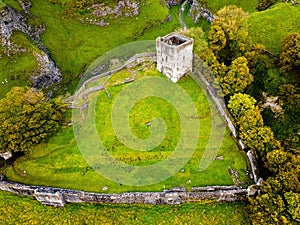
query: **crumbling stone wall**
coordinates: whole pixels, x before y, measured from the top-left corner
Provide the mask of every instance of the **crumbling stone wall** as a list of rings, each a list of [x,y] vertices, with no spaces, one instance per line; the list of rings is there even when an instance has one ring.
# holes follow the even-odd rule
[[[174,188],[170,190],[165,190],[161,192],[133,192],[116,194],[96,193],[75,190],[47,187],[26,185],[7,181],[0,181],[0,190],[8,191],[16,194],[34,197],[43,204],[51,206],[61,207],[68,203],[87,203],[134,204],[142,203],[147,204],[179,204],[189,202],[196,202],[202,200],[209,199],[219,201],[225,201],[229,202],[236,201],[246,201],[249,192],[245,189],[235,186],[219,186],[197,187],[191,189],[193,190],[188,191],[184,188]]]

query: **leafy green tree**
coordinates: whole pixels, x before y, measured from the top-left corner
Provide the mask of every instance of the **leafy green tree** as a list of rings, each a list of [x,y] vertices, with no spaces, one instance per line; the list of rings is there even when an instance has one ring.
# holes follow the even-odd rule
[[[286,208],[283,197],[280,195],[276,194],[270,193],[264,193],[254,198],[250,198],[248,207],[250,214],[251,223],[254,225],[259,225],[280,224],[291,224],[291,221],[289,217],[287,217],[286,212]]]
[[[252,149],[256,149],[260,154],[263,159],[269,151],[280,148],[280,143],[279,141],[275,139],[274,134],[269,127],[264,126],[262,127],[254,127],[250,129],[241,131],[240,136],[243,140],[246,146],[247,146]]]
[[[299,193],[287,192],[284,195],[286,201],[288,205],[288,211],[292,218],[299,223],[300,223],[300,195]]]
[[[257,127],[262,127],[263,125],[263,119],[257,106],[253,109],[249,109],[247,110],[240,116],[238,121],[236,122],[240,131],[243,131],[251,129]]]
[[[284,72],[294,70],[296,70],[300,68],[300,33],[291,33],[284,37],[281,42],[281,48],[280,61],[281,71]]]
[[[267,153],[273,150],[281,149],[280,143],[274,136],[274,134],[270,128],[263,125],[262,117],[258,108],[255,104],[256,100],[252,97],[246,94],[238,93],[231,97],[228,103],[228,107],[236,122],[238,126],[239,130],[239,135],[243,140],[246,146],[252,149],[257,150],[260,156],[264,159]]]
[[[229,68],[229,71],[223,76],[217,75],[217,78],[220,83],[220,85],[222,88],[224,95],[233,95],[234,93],[243,92],[246,87],[252,83],[254,79],[248,67],[247,63],[248,63],[246,58],[244,57],[237,57],[232,63]]]
[[[211,27],[208,37],[209,45],[220,62],[224,62],[228,66],[232,60],[238,57],[243,56],[246,51],[248,51],[251,46],[251,40],[248,35],[247,15],[242,9],[235,6],[229,5],[231,6],[226,6],[217,12],[216,17],[213,21]]]
[[[277,150],[273,150],[269,152],[268,152],[266,157],[267,161],[266,160],[265,166],[271,171],[275,173],[277,173],[282,169],[283,169],[285,163],[288,159],[287,153],[281,149],[275,149]]]
[[[255,106],[256,100],[252,97],[246,94],[241,93],[237,93],[230,97],[230,99],[228,103],[228,107],[232,115],[237,122],[241,116],[246,112],[244,111],[251,109],[255,109]]]
[[[11,91],[7,93],[6,97],[0,100],[0,151],[22,152],[26,152],[34,145],[38,144],[52,135],[58,128],[63,118],[63,114],[66,110],[66,106],[60,99],[56,99],[47,102],[45,97],[42,92],[37,91],[33,89],[18,87],[14,87]]]

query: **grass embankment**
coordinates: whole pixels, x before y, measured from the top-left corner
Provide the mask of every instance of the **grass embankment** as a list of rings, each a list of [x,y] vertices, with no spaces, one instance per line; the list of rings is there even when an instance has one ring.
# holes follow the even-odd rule
[[[20,11],[21,9],[22,11],[22,7],[19,5],[18,1],[14,0],[0,0],[2,1],[7,5],[14,8],[15,9]]]
[[[249,33],[255,43],[259,43],[265,45],[267,49],[277,55],[279,55],[281,49],[280,44],[281,39],[288,34],[294,32],[300,32],[300,6],[298,5],[293,6],[292,4],[288,3],[277,3],[272,7],[264,11],[254,13],[250,15],[249,20]]]
[[[249,224],[246,214],[245,204],[241,203],[211,203],[203,204],[199,203],[195,204],[171,205],[110,205],[76,204],[68,204],[63,208],[56,208],[44,206],[32,198],[17,196],[6,192],[0,191],[0,224],[70,224],[74,225],[81,224],[188,224],[217,225],[228,224],[232,225],[239,224]]]
[[[26,156],[18,158],[13,167],[7,169],[6,174],[9,180],[30,184],[70,188],[90,191],[101,192],[104,186],[108,187],[108,192],[143,191],[161,191],[164,187],[168,188],[184,186],[188,188],[194,186],[217,185],[230,185],[234,183],[227,171],[229,165],[239,172],[241,181],[248,181],[245,175],[247,164],[227,131],[218,154],[224,156],[224,160],[214,160],[210,166],[204,171],[199,172],[199,166],[202,155],[208,141],[211,127],[211,118],[208,103],[203,92],[198,86],[189,76],[178,83],[191,96],[199,112],[200,120],[200,134],[199,143],[193,156],[184,168],[184,172],[179,172],[170,178],[164,181],[154,185],[142,187],[133,187],[119,184],[108,180],[101,176],[90,167],[84,159],[75,142],[73,131],[71,127],[66,128],[62,128],[58,134],[50,140],[48,144],[41,145],[31,151],[33,152]],[[153,118],[153,116],[158,116],[162,117],[168,126],[166,138],[159,147],[149,152],[134,152],[119,142],[112,129],[110,119],[110,109],[115,97],[125,85],[107,88],[112,98],[108,99],[105,92],[92,94],[89,100],[94,102],[98,96],[96,122],[99,135],[106,148],[110,150],[110,154],[122,161],[136,165],[148,165],[164,159],[171,154],[178,140],[179,132],[176,112],[172,108],[169,104],[158,99],[146,99],[140,102],[132,109],[130,122],[133,126],[134,133],[139,135],[142,139],[149,135],[149,131],[144,122]],[[123,80],[128,76],[128,71],[122,71],[111,77],[115,81],[116,79]],[[161,76],[154,70],[145,71],[137,70],[137,74],[142,73],[154,76]],[[25,169],[27,175],[23,174]],[[152,110],[148,110],[150,106]]]

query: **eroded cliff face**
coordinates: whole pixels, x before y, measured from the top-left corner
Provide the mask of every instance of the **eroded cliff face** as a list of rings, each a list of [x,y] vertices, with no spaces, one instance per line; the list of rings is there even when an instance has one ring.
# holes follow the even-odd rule
[[[27,22],[30,15],[29,9],[31,6],[31,2],[29,0],[25,1],[19,1],[20,6],[22,7],[22,11],[18,11],[8,6],[3,7],[0,11],[0,31],[1,45],[4,53],[11,59],[14,54],[27,52],[33,55],[36,60],[37,69],[30,74],[30,81],[33,87],[38,88],[47,89],[56,83],[62,80],[62,75],[59,69],[51,58],[51,57],[47,49],[43,44],[40,39],[40,35],[45,31],[45,27],[43,25],[33,26]],[[12,40],[12,36],[14,32],[21,32],[27,36],[31,40],[35,48],[35,50],[30,49],[26,47],[16,43]]]

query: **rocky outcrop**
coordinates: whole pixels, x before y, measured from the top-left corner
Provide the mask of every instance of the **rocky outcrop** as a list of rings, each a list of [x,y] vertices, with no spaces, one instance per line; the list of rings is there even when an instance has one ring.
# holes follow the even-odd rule
[[[103,3],[99,4],[94,4],[90,7],[87,9],[91,10],[91,15],[85,16],[85,18],[82,18],[81,21],[100,26],[105,26],[109,25],[109,22],[106,22],[107,18],[112,19],[120,17],[130,17],[135,16],[139,14],[139,1],[123,0],[119,0],[121,1],[118,1],[116,6],[112,7],[108,6]]]
[[[40,88],[44,89],[49,87],[58,82],[61,81],[61,75],[60,71],[56,66],[53,60],[43,51],[42,52],[33,54],[36,56],[36,57],[38,64],[39,67],[31,77],[31,81],[34,87],[36,88]]]
[[[27,23],[27,17],[29,14],[29,7],[31,6],[31,2],[29,1],[24,2],[20,1],[21,6],[23,9],[22,13],[10,7],[6,6],[0,10],[0,20],[1,42],[2,47],[6,48],[5,52],[9,58],[13,52],[27,51],[27,50],[11,42],[11,37],[14,31],[19,31],[27,35],[35,44],[40,50],[36,52],[30,52],[36,57],[37,63],[39,67],[32,75],[31,79],[32,85],[36,88],[48,88],[62,79],[62,76],[60,71],[55,64],[56,63],[52,60],[48,50],[40,41],[40,35],[45,31],[45,27],[41,25],[39,26],[32,26]]]
[[[193,19],[195,24],[198,23],[200,18],[204,18],[206,20],[210,23],[213,21],[214,17],[213,13],[198,2],[198,0],[193,0],[191,4],[190,14],[189,14]]]
[[[181,4],[182,0],[166,0],[167,5],[170,7],[171,6],[175,6]]]
[[[97,17],[100,17],[113,16],[111,17],[116,18],[124,15],[126,17],[137,15],[138,15],[139,11],[139,6],[138,2],[132,2],[129,0],[120,0],[114,8],[111,8],[102,4],[96,4],[91,7],[93,11],[92,12],[93,15]]]
[[[82,191],[48,187],[24,185],[23,184],[5,181],[0,181],[0,190],[8,191],[17,194],[34,197],[43,204],[53,206],[61,207],[68,203],[93,203],[126,204],[137,204],[141,203],[148,204],[179,204],[189,202],[196,202],[202,200],[209,199],[219,201],[225,201],[229,202],[236,201],[245,201],[249,192],[245,189],[235,186],[213,186],[193,188],[191,191],[187,191],[183,188],[174,188],[171,190],[165,190],[161,192],[132,192],[116,194],[96,193],[86,192]]]
[[[0,157],[1,157],[5,160],[6,160],[12,157],[12,153],[9,151],[5,151],[7,152],[0,152]]]

